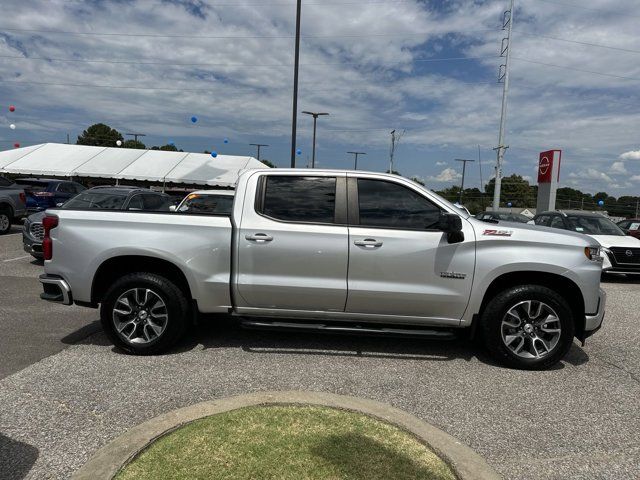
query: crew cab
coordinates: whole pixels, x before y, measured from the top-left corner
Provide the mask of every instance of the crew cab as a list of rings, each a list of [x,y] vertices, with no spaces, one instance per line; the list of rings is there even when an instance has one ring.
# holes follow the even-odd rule
[[[98,308],[106,335],[121,349],[132,354],[154,354],[168,350],[184,333],[198,312],[231,314],[246,327],[414,336],[444,340],[463,334],[480,337],[494,357],[509,366],[527,369],[546,369],[564,357],[575,337],[583,341],[600,328],[604,316],[606,295],[600,288],[601,259],[597,242],[584,235],[522,224],[488,224],[473,218],[439,196],[416,183],[396,175],[348,171],[279,169],[243,171],[238,180],[231,214],[202,215],[118,211],[48,210],[43,222],[45,274],[41,276],[43,300]]]

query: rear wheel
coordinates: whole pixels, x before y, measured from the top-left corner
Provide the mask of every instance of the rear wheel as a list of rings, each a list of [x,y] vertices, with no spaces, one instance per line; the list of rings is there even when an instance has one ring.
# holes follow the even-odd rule
[[[187,324],[189,305],[185,294],[172,282],[161,276],[149,273],[134,273],[125,276],[115,282],[106,294],[101,306],[101,320],[104,330],[115,345],[129,353],[141,355],[162,353],[175,344],[183,336]]]
[[[11,227],[11,222],[13,214],[10,208],[5,206],[6,207],[0,206],[0,235],[8,233]]]
[[[510,288],[500,293],[488,303],[482,315],[481,320],[485,343],[492,356],[502,363],[515,368],[536,370],[549,368],[557,363],[565,356],[572,344],[575,331],[573,313],[567,301],[553,290],[539,285],[522,285]]]

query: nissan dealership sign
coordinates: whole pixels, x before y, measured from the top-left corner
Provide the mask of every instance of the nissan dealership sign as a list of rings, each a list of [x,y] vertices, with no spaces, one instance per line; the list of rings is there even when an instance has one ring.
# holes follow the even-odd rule
[[[561,150],[549,150],[540,153],[538,163],[538,188],[537,213],[544,211],[555,209],[556,192],[560,174]]]

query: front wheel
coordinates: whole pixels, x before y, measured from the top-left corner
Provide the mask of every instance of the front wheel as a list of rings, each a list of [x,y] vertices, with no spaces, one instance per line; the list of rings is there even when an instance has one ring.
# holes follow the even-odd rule
[[[520,285],[508,289],[495,296],[487,305],[481,317],[481,322],[486,346],[494,358],[508,366],[521,369],[538,370],[549,368],[561,360],[566,354],[572,345],[575,329],[573,314],[568,302],[561,296],[549,288],[537,285]]]
[[[10,209],[5,207],[0,207],[0,235],[8,233],[11,227],[12,214]]]
[[[175,344],[183,336],[187,324],[189,305],[184,293],[172,282],[161,276],[149,273],[132,273],[117,280],[107,292],[101,306],[101,322],[106,333],[114,344],[128,353],[142,355],[162,353]]]

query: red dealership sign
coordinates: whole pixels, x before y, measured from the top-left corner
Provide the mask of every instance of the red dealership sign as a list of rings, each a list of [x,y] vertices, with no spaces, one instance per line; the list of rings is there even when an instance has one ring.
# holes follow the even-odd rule
[[[539,153],[538,178],[538,183],[551,183],[552,181],[554,169],[557,171],[557,180],[559,180],[559,174],[561,155],[561,150],[551,150]]]

